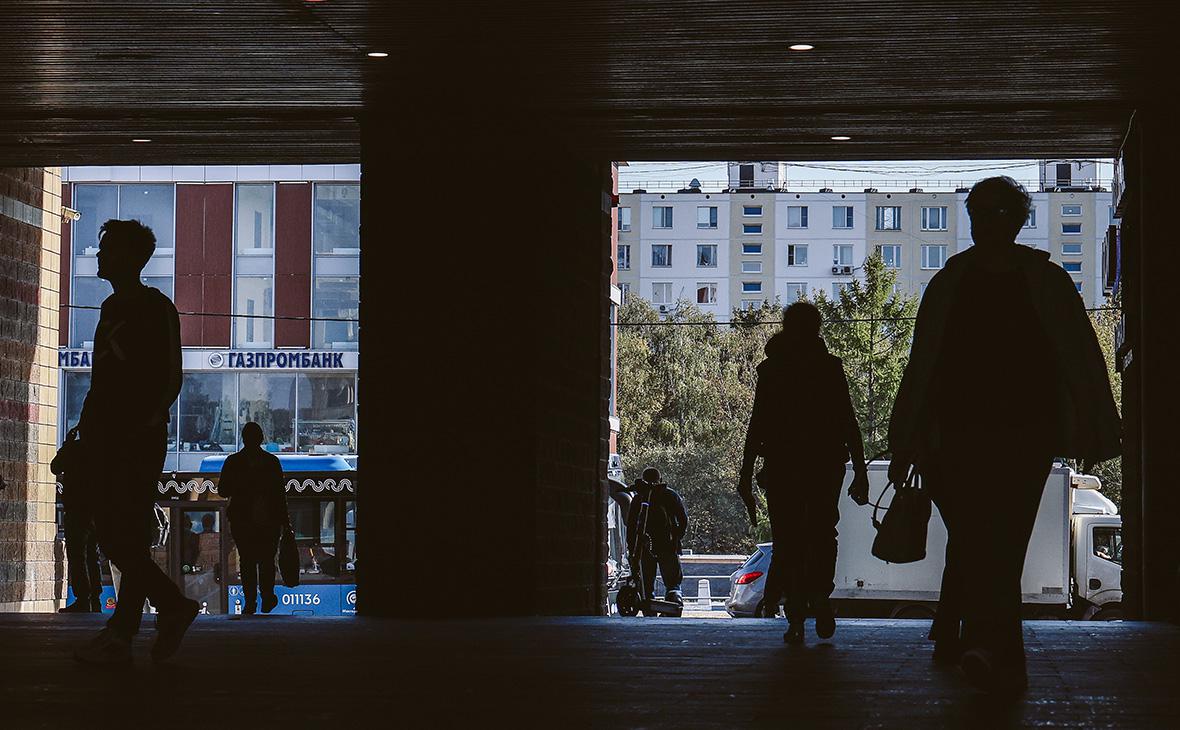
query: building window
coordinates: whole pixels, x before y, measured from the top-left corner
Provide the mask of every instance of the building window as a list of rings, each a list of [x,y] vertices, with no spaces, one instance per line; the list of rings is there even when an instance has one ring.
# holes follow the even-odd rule
[[[671,229],[673,226],[673,210],[671,206],[653,206],[653,228],[658,229]]]
[[[854,227],[853,210],[853,206],[833,206],[832,210],[833,216],[832,229],[850,229]]]
[[[91,371],[64,371],[64,377],[65,392],[64,398],[59,400],[64,408],[64,430],[60,437],[64,439],[65,434],[79,423],[82,408],[91,383]]]
[[[701,206],[697,208],[698,216],[697,229],[716,229],[718,226],[718,208],[715,206]]]
[[[70,310],[70,328],[68,341],[71,347],[90,349],[93,345],[95,332],[100,316],[101,303],[113,292],[111,286],[106,280],[93,276],[74,276],[72,280],[71,293],[73,307]],[[140,278],[144,285],[158,289],[171,300],[173,297],[173,276],[145,276]]]
[[[756,282],[745,281],[742,284],[742,293],[762,293],[762,282]]]
[[[174,253],[175,239],[175,185],[170,184],[79,184],[74,187],[74,206],[83,216],[73,224],[74,255],[89,256],[97,254],[99,227],[109,219],[135,220],[152,229],[156,239],[156,249],[153,256],[170,256]]]
[[[629,299],[630,295],[630,284],[626,282],[622,282],[619,284],[620,292],[620,304],[626,304]]]
[[[1075,281],[1074,284],[1075,288],[1080,295],[1083,291],[1083,283],[1080,281]]]
[[[752,235],[761,234],[763,229],[762,224],[743,224],[743,234],[748,235]]]
[[[717,283],[698,283],[696,291],[696,300],[697,304],[706,304],[711,305],[717,303]]]
[[[793,266],[804,267],[808,265],[808,244],[789,244],[787,247],[787,266]]]
[[[919,293],[919,297],[923,296],[927,288],[928,282],[922,282],[920,285]]]
[[[669,282],[656,282],[652,284],[652,300],[653,304],[672,304],[672,284]]]
[[[630,260],[631,246],[628,244],[619,244],[617,247],[617,258],[618,270],[623,271],[631,270],[631,258]]]
[[[1061,215],[1065,217],[1082,216],[1082,206],[1075,204],[1066,204],[1061,206]]]
[[[741,261],[741,267],[742,273],[751,274],[761,274],[763,270],[763,265],[761,261]]]
[[[1025,228],[1036,228],[1036,207],[1029,208],[1030,209],[1024,225]]]
[[[833,244],[833,264],[840,266],[851,266],[853,262],[853,248],[852,244]]]
[[[239,255],[262,254],[270,255],[273,251],[274,229],[274,184],[241,184],[236,186],[237,199],[236,206],[236,250]]]
[[[928,244],[921,247],[923,269],[941,269],[945,265],[947,248],[947,245],[938,245]]]
[[[292,374],[264,373],[241,373],[239,377],[239,394],[238,417],[240,423],[254,421],[261,426],[264,436],[263,448],[269,451],[290,453],[295,451],[294,425],[296,390],[296,377]]]
[[[1082,243],[1062,243],[1062,255],[1082,255]]]
[[[787,228],[808,228],[808,206],[787,206]]]
[[[901,230],[901,207],[889,206],[876,206],[876,230]]]
[[[297,447],[299,452],[318,454],[357,454],[356,435],[356,380],[352,375],[324,374],[301,374],[297,375],[298,430]]]
[[[800,300],[806,295],[807,289],[806,283],[798,282],[787,282],[784,287],[785,299],[787,304],[793,303]]]
[[[97,254],[99,241],[99,229],[106,220],[118,218],[118,185],[85,185],[79,184],[74,187],[73,205],[81,214],[80,219],[71,224],[72,228],[74,254],[78,256],[92,256]]]
[[[331,254],[360,255],[360,184],[327,184],[317,183],[314,187],[315,201],[314,214],[314,228],[315,250],[317,254]]]
[[[618,230],[621,232],[629,232],[631,229],[631,207],[619,207],[618,224]]]
[[[895,244],[887,244],[876,246],[878,251],[886,268],[893,269],[900,269],[902,266],[902,246]]]
[[[1072,273],[1082,273],[1082,261],[1066,261],[1061,264],[1065,271]]]
[[[1062,233],[1065,235],[1080,235],[1082,232],[1082,223],[1062,223]]]
[[[718,246],[715,244],[697,244],[697,266],[710,268],[718,266]]]
[[[336,321],[313,321],[313,347],[329,349],[357,349],[359,320],[359,276],[316,276],[314,281],[312,317]]]
[[[670,267],[672,264],[672,244],[652,244],[652,267]]]
[[[256,349],[265,349],[273,346],[273,307],[274,303],[273,276],[237,276],[235,284],[236,292],[234,313],[241,316],[235,318],[235,346],[239,348]]]
[[[943,206],[935,207],[923,207],[921,211],[921,220],[922,230],[933,231],[940,231],[947,230],[947,207]]]
[[[832,285],[833,300],[840,301],[848,287],[848,282],[834,282]]]
[[[746,311],[758,309],[761,305],[761,300],[746,299],[741,300],[741,308]]]
[[[180,452],[227,452],[236,450],[238,441],[238,426],[236,421],[238,397],[237,391],[238,375],[234,373],[205,373],[189,372],[183,374],[182,386],[179,398],[178,445]]]
[[[763,214],[763,207],[760,205],[743,205],[743,217],[761,217]]]
[[[762,244],[758,243],[748,243],[742,245],[742,251],[743,255],[760,255],[762,252]]]

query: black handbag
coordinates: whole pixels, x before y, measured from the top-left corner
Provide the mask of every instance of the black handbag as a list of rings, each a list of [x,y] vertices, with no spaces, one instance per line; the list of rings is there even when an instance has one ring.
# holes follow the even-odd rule
[[[931,500],[921,485],[921,478],[912,466],[904,484],[900,486],[891,481],[882,491],[873,506],[872,524],[878,530],[871,549],[873,556],[890,563],[909,563],[923,560],[926,556],[928,525],[931,514]],[[894,488],[895,494],[888,508],[883,508],[879,505],[890,487]],[[886,512],[882,520],[877,519],[878,511]]]
[[[297,587],[300,583],[299,576],[300,562],[294,532],[289,522],[282,526],[279,549],[278,562],[282,585],[289,588]]]
[[[78,436],[78,429],[74,427],[68,431],[64,440],[57,453],[53,458],[50,465],[51,472],[57,476],[73,475],[82,471],[84,458],[83,444]]]

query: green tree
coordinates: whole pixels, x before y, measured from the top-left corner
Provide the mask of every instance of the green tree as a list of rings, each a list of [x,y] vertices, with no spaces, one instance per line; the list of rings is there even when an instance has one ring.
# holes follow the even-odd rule
[[[1090,312],[1090,319],[1095,331],[1105,359],[1114,397],[1120,416],[1122,415],[1122,391],[1121,376],[1116,369],[1116,357],[1115,340],[1116,332],[1122,317],[1120,297],[1116,296],[1108,300],[1106,307]],[[1121,507],[1122,478],[1121,457],[1102,463],[1091,469],[1091,473],[1100,478],[1103,494]],[[1081,468],[1076,463],[1074,468]]]
[[[852,280],[838,299],[829,298],[822,289],[817,289],[811,300],[823,316],[823,337],[831,353],[842,358],[854,407],[860,424],[867,458],[888,450],[888,425],[893,402],[909,355],[918,303],[917,297],[895,291],[897,276],[895,271],[886,267],[879,253],[874,253],[864,263],[864,281]]]

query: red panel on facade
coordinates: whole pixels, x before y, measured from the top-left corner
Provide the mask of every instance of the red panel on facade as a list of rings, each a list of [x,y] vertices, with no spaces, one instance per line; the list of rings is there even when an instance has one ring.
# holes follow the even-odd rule
[[[311,311],[312,185],[307,183],[290,184],[282,183],[277,186],[275,224],[275,314],[280,317],[287,316],[308,317]],[[310,347],[310,325],[306,321],[278,319],[275,323],[275,346],[280,347]]]
[[[61,228],[61,242],[59,263],[60,271],[59,294],[59,346],[68,346],[71,320],[68,305],[70,301],[70,284],[72,255],[72,222],[63,221]],[[72,199],[72,185],[65,182],[62,186],[62,206],[71,207]]]
[[[203,312],[227,314],[232,313],[233,218],[234,190],[232,184],[205,185],[205,216]],[[231,334],[231,319],[227,317],[203,317],[203,344],[207,347],[229,347]]]
[[[179,311],[186,312],[200,311],[203,305],[205,186],[180,184],[176,186],[175,273],[174,301]],[[203,346],[202,317],[180,316],[182,346]]]

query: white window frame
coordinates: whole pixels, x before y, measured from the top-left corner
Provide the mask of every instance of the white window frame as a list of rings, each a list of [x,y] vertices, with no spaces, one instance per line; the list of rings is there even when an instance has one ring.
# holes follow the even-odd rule
[[[902,230],[902,206],[886,206],[878,205],[876,207],[875,218],[876,230],[881,231],[898,231]],[[894,227],[884,227],[886,217],[884,213],[885,209],[895,211],[893,217],[896,224]]]
[[[719,254],[717,244],[705,243],[697,243],[696,260],[696,268],[715,268],[718,266]],[[713,264],[701,264],[701,249],[705,247],[713,248]]]
[[[832,289],[833,301],[839,302],[843,294],[849,286],[849,282],[832,282]]]
[[[672,211],[672,206],[668,205],[652,205],[652,228],[658,230],[669,230],[673,229],[674,219]],[[665,210],[669,211],[667,216],[669,219],[668,225],[657,225],[657,217],[660,218],[658,222],[662,223],[665,216],[661,213],[657,215],[657,211]]]
[[[760,308],[761,304],[761,300],[757,300],[743,299],[741,302],[741,309],[747,311],[752,310]]]
[[[672,244],[651,244],[651,249],[652,253],[651,258],[651,267],[662,269],[672,267]],[[658,247],[667,249],[667,264],[659,264],[655,263],[656,259],[655,251]]]
[[[1082,243],[1078,242],[1072,242],[1068,243],[1062,243],[1062,256],[1079,256],[1083,255]],[[1067,247],[1076,247],[1076,250],[1067,250]]]
[[[742,245],[743,249],[741,255],[748,256],[762,255],[763,251],[763,244],[759,243],[746,243]],[[757,246],[759,250],[755,252],[751,251],[747,251],[746,248],[752,246]]]
[[[900,270],[902,267],[903,247],[899,244],[878,244],[876,247],[881,256],[883,262],[886,268],[893,270]],[[892,264],[885,258],[885,248],[890,249],[895,255]]]
[[[1069,273],[1079,275],[1083,274],[1082,267],[1082,261],[1078,260],[1079,261],[1065,261],[1061,262],[1063,269]],[[1076,266],[1076,269],[1070,268],[1072,266]]]
[[[616,254],[618,261],[618,270],[623,271],[627,271],[631,270],[631,244],[618,244]]]
[[[718,303],[717,295],[718,293],[718,282],[697,282],[696,289],[696,304],[715,305]],[[707,288],[710,294],[709,301],[703,302],[700,301],[700,289]]]
[[[761,223],[753,224],[743,223],[743,232],[742,230],[743,235],[763,235],[763,226]],[[756,231],[746,230],[749,228],[754,226],[758,227]]]
[[[1067,236],[1078,236],[1083,235],[1083,229],[1082,231],[1083,224],[1079,222],[1077,223],[1068,223],[1062,222],[1062,230],[1061,234]],[[1067,231],[1066,226],[1077,226],[1078,230],[1074,231]]]
[[[853,244],[843,243],[833,244],[833,266],[853,266],[853,261],[854,251]],[[840,254],[846,250],[848,253],[848,260],[845,262]]]
[[[942,269],[945,265],[947,257],[947,252],[948,246],[945,244],[923,244],[921,252],[921,266],[922,270],[937,270]],[[929,253],[936,249],[941,249],[941,263],[937,266],[929,266],[930,260]]]
[[[923,206],[921,212],[921,230],[926,231],[944,231],[948,230],[948,219],[947,206]],[[930,225],[931,211],[938,211],[935,217],[939,218],[937,226]]]
[[[741,281],[741,292],[744,294],[753,294],[755,293],[759,294],[763,293],[762,285],[762,281]],[[757,290],[746,289],[747,285],[757,285]]]
[[[808,205],[789,205],[787,208],[787,229],[808,229]],[[797,216],[797,221],[792,225],[792,211],[798,211]]]
[[[673,297],[672,282],[652,282],[652,303],[658,305],[670,305],[673,303],[672,299]],[[656,297],[657,287],[666,287],[666,291],[667,295],[665,300],[661,301]]]
[[[697,229],[704,230],[714,230],[718,228],[718,206],[697,206],[698,215],[697,222]],[[702,215],[702,211],[706,211],[705,216],[707,220],[702,223],[701,219]],[[711,215],[708,211],[712,211]]]
[[[784,299],[789,304],[798,301],[807,295],[807,282],[786,282],[784,285]],[[793,287],[797,287],[799,292],[799,296],[793,299],[790,298],[790,293]]]
[[[854,214],[854,206],[848,205],[832,205],[833,215],[833,230],[850,230],[855,227]],[[846,211],[843,217],[847,225],[836,225],[836,210],[842,210]]]
[[[618,230],[621,232],[631,232],[631,206],[619,207]]]
[[[1023,228],[1037,228],[1036,218],[1036,214],[1037,210],[1035,206],[1031,206]]]
[[[801,268],[809,266],[809,244],[788,244],[787,249],[787,263],[788,267],[799,267]],[[802,263],[799,262],[799,253],[802,252]]]
[[[763,205],[743,205],[742,217],[763,217]],[[751,209],[757,209],[756,213],[747,212]]]
[[[763,273],[763,261],[758,260],[741,261],[741,273],[746,274],[759,274]]]
[[[1083,215],[1083,206],[1080,204],[1061,204],[1061,217],[1079,217]],[[1066,212],[1066,208],[1076,209],[1077,213]]]

